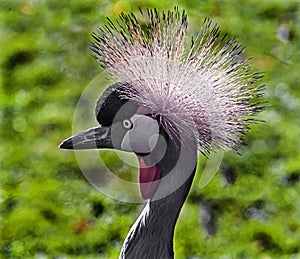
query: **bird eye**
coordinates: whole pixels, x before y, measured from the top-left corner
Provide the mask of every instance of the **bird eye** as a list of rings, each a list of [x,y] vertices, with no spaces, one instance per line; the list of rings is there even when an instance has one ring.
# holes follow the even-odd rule
[[[132,129],[133,125],[133,124],[130,120],[126,119],[123,121],[123,124],[124,128],[128,129]]]

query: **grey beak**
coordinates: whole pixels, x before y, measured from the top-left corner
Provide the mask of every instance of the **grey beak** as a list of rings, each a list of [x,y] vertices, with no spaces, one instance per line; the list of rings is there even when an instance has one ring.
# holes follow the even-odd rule
[[[109,148],[113,148],[111,137],[111,131],[110,127],[106,127],[98,126],[79,133],[63,141],[59,146],[59,148],[64,149],[94,149]]]

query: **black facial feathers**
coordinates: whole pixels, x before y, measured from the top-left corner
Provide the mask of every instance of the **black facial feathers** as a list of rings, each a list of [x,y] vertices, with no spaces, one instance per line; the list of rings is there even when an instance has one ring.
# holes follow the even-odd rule
[[[116,83],[108,87],[100,97],[97,102],[95,113],[97,120],[101,126],[111,126],[114,121],[118,121],[130,118],[136,111],[139,105],[121,97],[122,93],[122,88],[125,86],[120,83]]]

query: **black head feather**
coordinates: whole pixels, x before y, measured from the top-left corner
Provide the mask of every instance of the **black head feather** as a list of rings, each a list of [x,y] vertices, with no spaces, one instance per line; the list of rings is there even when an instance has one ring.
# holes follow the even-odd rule
[[[108,87],[100,97],[97,102],[95,112],[97,120],[101,126],[111,126],[114,121],[118,121],[126,118],[130,118],[136,111],[138,107],[138,104],[128,100],[129,99],[122,98],[122,90],[125,86],[119,82]]]

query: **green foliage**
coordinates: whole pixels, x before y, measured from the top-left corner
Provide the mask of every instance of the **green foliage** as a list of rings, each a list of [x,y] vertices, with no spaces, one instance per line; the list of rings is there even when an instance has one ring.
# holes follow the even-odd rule
[[[0,258],[117,258],[122,242],[130,226],[139,213],[141,207],[134,204],[122,203],[111,199],[98,192],[86,181],[77,165],[73,153],[59,151],[57,146],[61,140],[71,135],[71,127],[74,109],[82,90],[101,70],[97,62],[91,57],[89,49],[90,34],[101,24],[105,24],[105,16],[116,18],[119,12],[138,12],[138,7],[156,7],[160,10],[173,8],[174,2],[153,0],[149,1],[69,1],[57,0],[41,1],[1,0],[0,5],[0,130],[1,137],[0,154]],[[300,242],[300,180],[300,123],[299,116],[300,80],[299,76],[300,66],[300,5],[298,1],[239,0],[229,1],[185,1],[178,2],[179,8],[185,8],[189,16],[190,33],[195,35],[200,24],[206,16],[219,23],[221,28],[231,36],[237,36],[242,44],[247,46],[246,54],[253,57],[253,66],[265,72],[266,96],[270,105],[259,118],[267,122],[253,126],[247,138],[248,144],[239,156],[232,153],[226,154],[220,171],[210,184],[201,190],[197,185],[206,160],[201,156],[197,177],[187,203],[184,207],[176,229],[175,247],[177,258],[296,258],[300,256],[299,246]],[[216,234],[207,236],[200,217],[200,209],[206,201],[211,205],[216,225]],[[109,152],[102,155],[108,166],[124,174],[125,179],[130,177],[130,169],[115,161],[115,156]],[[227,169],[237,177],[233,184],[226,183],[222,177]],[[289,34],[287,38],[281,35],[280,29],[288,30]]]

